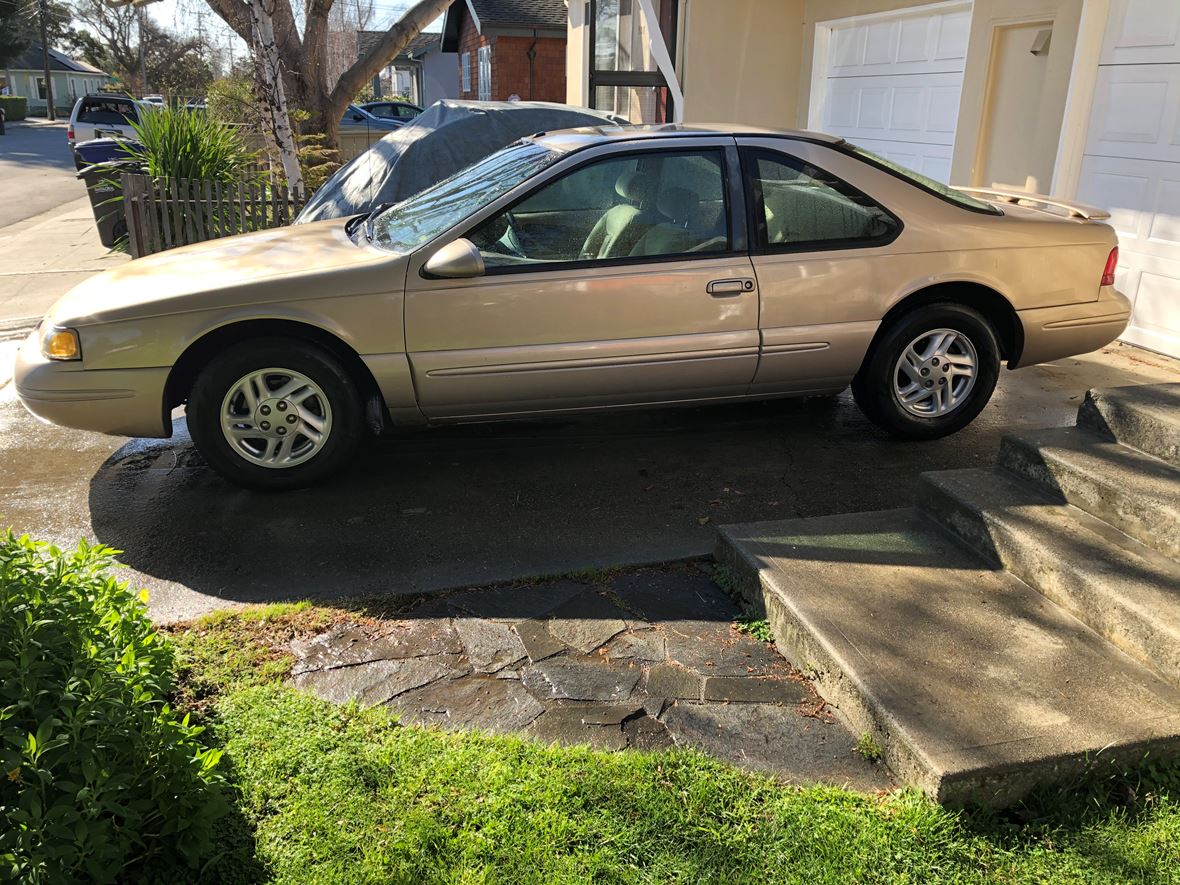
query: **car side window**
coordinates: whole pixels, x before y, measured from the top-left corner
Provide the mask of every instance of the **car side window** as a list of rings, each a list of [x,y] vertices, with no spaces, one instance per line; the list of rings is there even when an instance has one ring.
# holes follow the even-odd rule
[[[483,255],[486,267],[520,269],[557,263],[710,255],[729,251],[730,242],[723,159],[721,150],[649,151],[592,161],[545,185],[505,211],[489,219],[467,234]]]
[[[798,158],[771,151],[745,151],[743,158],[755,233],[760,247],[769,251],[790,251],[811,245],[824,248],[881,242],[896,236],[898,222],[890,213],[867,196],[842,180]]]

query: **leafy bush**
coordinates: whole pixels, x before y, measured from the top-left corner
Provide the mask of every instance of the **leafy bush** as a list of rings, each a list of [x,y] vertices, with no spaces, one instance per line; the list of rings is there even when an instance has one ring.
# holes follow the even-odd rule
[[[208,116],[221,123],[243,125],[256,129],[259,121],[259,114],[252,85],[249,78],[231,76],[216,79],[208,86],[206,102]]]
[[[166,877],[169,870],[193,870],[212,853],[214,825],[229,810],[217,765],[222,751],[205,747],[198,739],[201,729],[178,717],[166,700],[172,690],[172,649],[146,618],[144,603],[103,571],[113,563],[108,547],[82,545],[70,553],[7,532],[0,536],[0,880],[34,883],[86,880],[100,882]]]
[[[5,118],[7,122],[12,122],[25,119],[27,115],[27,98],[22,96],[0,96],[0,108],[3,108],[5,112]]]
[[[178,109],[163,108],[146,111],[138,122],[132,124],[140,147],[130,144],[124,148],[131,156],[144,162],[149,175],[161,177],[226,181],[236,180],[256,162],[257,156],[249,150],[238,131],[207,114]]]

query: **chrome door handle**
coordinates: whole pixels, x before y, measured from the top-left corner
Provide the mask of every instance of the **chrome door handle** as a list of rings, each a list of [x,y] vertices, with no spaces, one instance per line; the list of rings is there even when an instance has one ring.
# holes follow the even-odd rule
[[[715,297],[730,297],[754,290],[754,280],[747,278],[734,278],[710,281],[707,286],[707,292]]]

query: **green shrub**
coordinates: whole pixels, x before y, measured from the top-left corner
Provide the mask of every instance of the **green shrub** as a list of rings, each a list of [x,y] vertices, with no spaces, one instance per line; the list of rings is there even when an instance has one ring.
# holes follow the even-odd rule
[[[171,870],[193,871],[213,853],[214,824],[229,811],[222,778],[216,769],[222,751],[207,748],[196,738],[201,730],[180,719],[166,701],[172,689],[172,649],[146,618],[144,603],[106,574],[113,551],[82,544],[72,553],[7,533],[0,535],[0,880],[34,883],[68,881],[141,881],[146,877],[164,879]]]
[[[27,115],[27,98],[22,96],[0,96],[0,108],[3,108],[5,112],[5,118],[7,122],[12,122],[25,119]]]
[[[141,147],[125,146],[124,150],[145,163],[149,176],[199,180],[231,181],[237,179],[257,161],[256,154],[249,150],[237,130],[205,113],[193,113],[186,110],[164,108],[145,111],[138,122],[132,124]]]

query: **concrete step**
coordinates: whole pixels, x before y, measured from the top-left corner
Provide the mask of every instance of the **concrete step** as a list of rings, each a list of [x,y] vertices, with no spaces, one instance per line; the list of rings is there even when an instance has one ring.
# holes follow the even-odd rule
[[[1097,756],[1133,765],[1149,753],[1155,758],[1180,756],[1180,691],[1017,578],[989,566],[916,508],[721,527],[717,555],[744,596],[767,612],[778,647],[797,666],[814,674],[820,694],[844,715],[855,732],[873,735],[895,775],[943,802],[1009,804],[1037,785],[1071,778]]]
[[[1041,487],[1053,497],[1072,504],[1117,528],[1139,541],[1175,559],[1180,559],[1180,469],[1140,451],[1110,440],[1086,428],[1064,427],[1010,435],[1002,440],[999,456],[1000,466]]]
[[[1122,443],[1152,455],[1180,468],[1180,383],[1090,390],[1079,408],[1078,425],[1106,435]]]
[[[1080,619],[1103,636],[1180,687],[1180,564],[1141,544],[1076,507],[1053,500],[1038,489],[1003,470],[973,469],[923,474],[921,508],[989,562],[1002,567]]]

